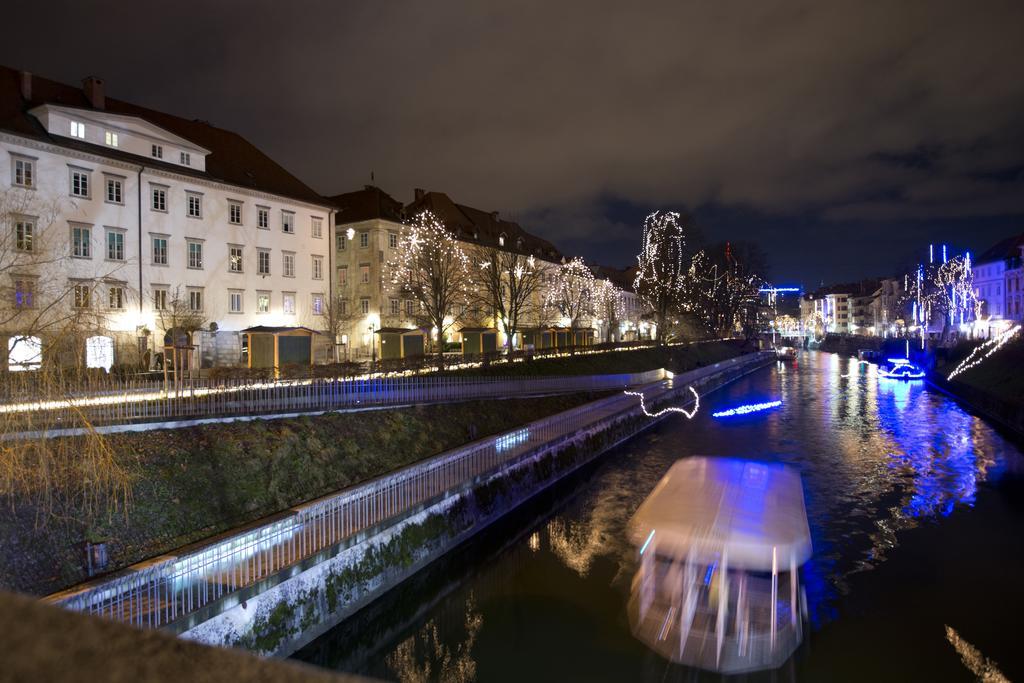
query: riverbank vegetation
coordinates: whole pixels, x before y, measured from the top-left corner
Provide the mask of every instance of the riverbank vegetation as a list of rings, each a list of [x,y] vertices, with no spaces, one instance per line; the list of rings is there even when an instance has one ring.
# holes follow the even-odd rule
[[[478,401],[272,420],[259,420],[105,436],[117,464],[127,472],[132,482],[132,498],[126,515],[122,509],[100,516],[82,508],[82,498],[62,497],[53,514],[41,516],[34,498],[6,495],[0,502],[0,534],[5,540],[5,552],[0,555],[0,587],[39,595],[52,592],[86,579],[85,542],[105,542],[111,571],[258,519],[473,440],[583,404],[597,397],[587,394],[492,401]],[[74,447],[60,451],[73,458]]]

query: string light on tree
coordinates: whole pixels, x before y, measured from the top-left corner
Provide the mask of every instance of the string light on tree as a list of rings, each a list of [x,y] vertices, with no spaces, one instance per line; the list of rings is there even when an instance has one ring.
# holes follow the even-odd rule
[[[951,380],[958,375],[976,366],[989,357],[1003,346],[1019,333],[1021,329],[1021,325],[1016,325],[976,347],[964,360],[960,362],[954,370],[947,376],[947,380]]]

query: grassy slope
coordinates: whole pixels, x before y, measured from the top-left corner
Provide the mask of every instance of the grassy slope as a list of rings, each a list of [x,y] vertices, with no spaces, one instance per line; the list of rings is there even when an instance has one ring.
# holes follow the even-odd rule
[[[288,419],[214,425],[112,436],[111,440],[121,460],[136,475],[130,515],[88,524],[73,502],[64,509],[62,519],[48,521],[45,530],[36,528],[35,509],[0,499],[0,536],[5,542],[5,552],[0,554],[0,587],[37,594],[49,593],[85,579],[82,563],[84,539],[108,539],[111,568],[128,565],[288,508],[467,442],[591,401],[595,396],[577,395],[489,402],[474,402]],[[677,372],[714,363],[739,354],[743,345],[735,342],[716,342],[685,346],[577,356],[463,371],[487,375],[627,373],[666,367]]]
[[[109,539],[111,567],[124,566],[257,519],[465,443],[475,434],[479,438],[594,400],[591,394],[502,401],[497,411],[493,403],[476,402],[275,420],[261,420],[110,436],[116,452],[135,477],[132,505],[127,520],[120,516],[89,525],[73,502],[64,507],[62,519],[48,519],[45,529],[36,528],[35,510],[29,506],[0,501],[0,538],[4,539],[5,552],[0,554],[0,587],[26,592],[48,593],[84,579],[81,547],[87,537]]]
[[[954,383],[959,382],[969,385],[1009,402],[1019,404],[1024,400],[1024,339],[1019,338],[1006,345],[976,366],[954,378]],[[957,352],[943,369],[944,375],[953,369],[961,358],[967,355],[968,350],[966,348]]]

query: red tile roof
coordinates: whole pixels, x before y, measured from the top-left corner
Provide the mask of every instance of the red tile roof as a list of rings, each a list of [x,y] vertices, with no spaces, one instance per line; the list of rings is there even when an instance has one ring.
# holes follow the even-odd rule
[[[21,72],[0,65],[0,129],[63,147],[91,152],[101,156],[163,168],[177,173],[199,177],[326,206],[328,202],[240,135],[199,120],[190,120],[107,97],[102,111],[140,118],[209,150],[205,172],[59,136],[51,136],[36,118],[27,112],[31,109],[46,104],[100,111],[94,108],[81,88],[35,76],[31,76],[31,100],[25,101],[21,91]]]

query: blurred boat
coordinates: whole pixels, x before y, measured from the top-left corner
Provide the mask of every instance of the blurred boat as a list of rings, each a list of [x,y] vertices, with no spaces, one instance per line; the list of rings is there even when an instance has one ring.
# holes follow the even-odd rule
[[[777,347],[776,350],[777,356],[781,359],[795,359],[797,356],[797,351],[794,347],[786,346],[781,347]]]
[[[628,526],[629,539],[638,547],[640,566],[633,580],[628,614],[634,636],[665,658],[681,664],[728,674],[776,668],[786,661],[802,641],[805,601],[798,568],[810,558],[812,549],[800,475],[785,465],[726,458],[690,457],[676,462],[638,509]]]

